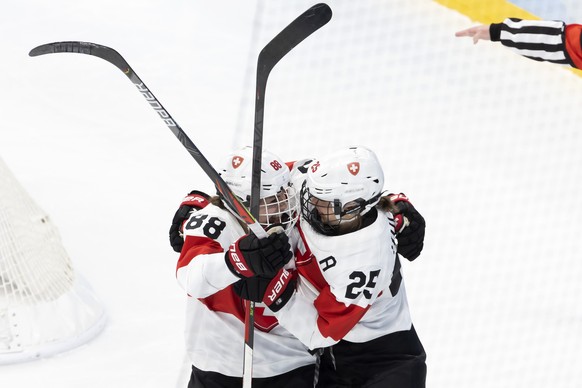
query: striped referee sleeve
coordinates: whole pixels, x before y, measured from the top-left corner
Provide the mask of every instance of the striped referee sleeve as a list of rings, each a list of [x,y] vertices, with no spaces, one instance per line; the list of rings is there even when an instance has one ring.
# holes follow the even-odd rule
[[[546,61],[559,64],[573,65],[566,51],[564,40],[565,23],[560,21],[525,20],[514,18],[508,18],[501,23],[491,24],[490,29],[491,40],[501,42],[504,46],[508,47],[517,53],[528,58],[539,61]]]

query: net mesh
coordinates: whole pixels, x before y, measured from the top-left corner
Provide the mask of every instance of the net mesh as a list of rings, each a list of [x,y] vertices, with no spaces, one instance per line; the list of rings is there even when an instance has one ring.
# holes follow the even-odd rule
[[[19,362],[47,356],[67,350],[86,342],[101,331],[105,323],[104,310],[87,283],[74,272],[71,261],[64,248],[57,229],[48,216],[31,198],[0,158],[0,364]]]
[[[57,230],[47,214],[41,210],[25,191],[4,163],[0,159],[0,186],[2,190],[2,198],[0,202],[0,305],[6,308],[54,300],[71,288],[74,280],[74,274],[70,260],[63,246]]]

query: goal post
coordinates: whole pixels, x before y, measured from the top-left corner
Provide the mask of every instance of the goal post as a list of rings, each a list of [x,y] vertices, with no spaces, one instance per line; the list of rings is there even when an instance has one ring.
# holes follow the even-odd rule
[[[0,365],[27,361],[46,357],[69,350],[87,342],[101,332],[106,322],[105,310],[88,283],[76,273],[55,226],[48,215],[36,204],[0,158]]]

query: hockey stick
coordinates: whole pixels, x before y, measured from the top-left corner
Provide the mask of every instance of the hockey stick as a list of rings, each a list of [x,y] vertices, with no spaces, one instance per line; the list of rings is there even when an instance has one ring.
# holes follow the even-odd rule
[[[311,7],[292,22],[268,43],[260,52],[257,63],[256,86],[255,113],[253,148],[253,161],[250,211],[256,218],[258,215],[260,184],[260,172],[263,137],[263,125],[266,84],[271,71],[277,63],[297,45],[331,20],[332,11],[328,5],[321,3]]]
[[[251,187],[250,208],[251,213],[256,220],[259,216],[259,205],[261,181],[261,163],[263,139],[263,127],[265,96],[267,80],[271,71],[278,62],[297,45],[331,20],[332,12],[328,5],[322,3],[314,5],[294,20],[265,46],[260,52],[257,63],[255,110],[252,175]],[[243,388],[251,387],[252,381],[252,362],[254,342],[254,302],[246,300],[245,305],[245,349],[243,365]]]
[[[260,185],[260,171],[262,147],[262,133],[264,106],[264,94],[269,73],[282,57],[290,51],[299,43],[329,21],[331,17],[331,10],[326,4],[319,4],[312,7],[300,16],[272,40],[261,52],[258,63],[257,74],[257,95],[255,110],[255,131],[253,159],[253,178],[255,183],[251,186],[257,188],[256,194],[251,196],[257,200],[256,210],[254,216],[232,192],[221,177],[191,140],[119,53],[113,49],[105,46],[93,43],[76,41],[48,43],[34,48],[29,53],[31,57],[54,53],[77,53],[95,56],[104,59],[117,67],[127,76],[182,144],[214,183],[217,189],[232,210],[236,212],[239,217],[244,220],[255,235],[260,238],[267,237],[266,233],[255,219],[258,215],[258,196]],[[245,358],[243,387],[251,386],[252,378],[253,324],[251,320],[251,324],[245,323]],[[254,322],[254,308],[247,310]],[[258,166],[258,180],[255,179],[255,165]]]
[[[153,109],[157,112],[166,125],[174,134],[207,175],[214,183],[219,193],[230,208],[248,225],[250,230],[259,238],[264,238],[268,235],[241,201],[230,189],[219,174],[182,129],[133,70],[124,58],[114,49],[94,43],[75,41],[57,42],[40,45],[31,50],[29,54],[32,57],[54,53],[76,53],[85,54],[101,58],[119,68],[131,81],[145,98]]]

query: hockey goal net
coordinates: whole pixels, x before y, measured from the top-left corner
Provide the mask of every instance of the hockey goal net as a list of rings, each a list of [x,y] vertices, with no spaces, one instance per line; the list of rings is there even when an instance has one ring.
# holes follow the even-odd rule
[[[103,307],[86,282],[75,272],[70,259],[63,246],[57,229],[46,213],[37,206],[0,158],[0,365],[31,360],[56,354],[86,343],[101,331],[105,324],[106,317]]]

